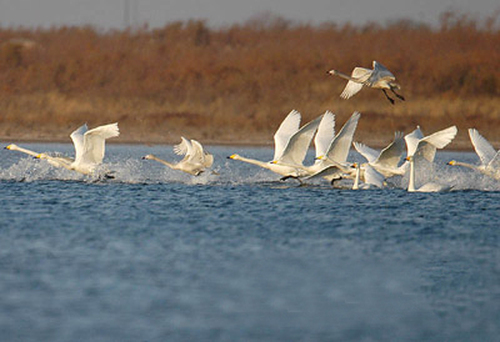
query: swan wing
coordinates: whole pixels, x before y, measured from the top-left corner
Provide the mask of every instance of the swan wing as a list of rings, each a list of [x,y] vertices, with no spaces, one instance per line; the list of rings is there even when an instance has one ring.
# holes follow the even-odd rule
[[[329,111],[326,111],[322,118],[320,123],[314,140],[316,156],[317,157],[325,155],[330,143],[333,138],[335,134],[335,117],[333,113]]]
[[[275,147],[275,151],[274,155],[273,160],[277,160],[281,158],[291,136],[299,130],[300,123],[301,119],[301,115],[297,110],[292,110],[282,122],[279,127],[274,136]]]
[[[379,154],[378,150],[373,149],[362,143],[356,142],[353,143],[355,150],[359,153],[369,162],[373,162],[378,158]]]
[[[397,168],[403,156],[405,148],[405,143],[403,139],[403,134],[400,132],[396,132],[395,137],[392,143],[390,144],[380,152],[380,154],[374,163],[385,166],[391,168]]]
[[[457,134],[458,130],[455,125],[448,128],[434,133],[421,139],[417,145],[417,149],[415,155],[421,156],[430,162],[433,162],[435,155],[437,149],[441,149],[448,145],[454,138]]]
[[[471,142],[477,155],[479,156],[482,165],[488,165],[497,154],[495,150],[491,144],[475,129],[472,128],[468,130]]]
[[[203,162],[204,167],[208,168],[212,166],[214,161],[214,159],[213,155],[209,153],[205,153],[204,156],[204,164]]]
[[[341,94],[341,98],[348,99],[358,93],[362,88],[364,83],[369,79],[373,72],[374,71],[366,68],[357,67],[353,69],[351,76],[352,79],[348,81],[348,82]]]
[[[349,119],[344,125],[339,132],[331,142],[326,155],[329,159],[335,161],[339,163],[345,163],[347,159],[354,134],[361,114],[358,112],[354,112]]]
[[[372,167],[370,165],[366,165],[365,167],[364,174],[364,182],[367,184],[373,185],[382,188],[385,179],[383,175],[378,172]]]
[[[458,131],[457,127],[456,126],[452,126],[450,127],[445,129],[434,133],[421,139],[421,142],[424,141],[429,143],[435,146],[436,148],[441,149],[445,147],[453,140],[456,135]]]
[[[193,148],[193,153],[191,158],[190,159],[193,163],[197,163],[202,165],[205,167],[210,167],[213,163],[213,155],[210,154],[205,152],[202,145],[197,141],[193,139],[191,139],[191,144]]]
[[[204,161],[204,155],[203,148],[199,142],[193,139],[192,138],[190,142],[188,141],[190,147],[189,152],[190,153],[186,153],[186,157],[184,159],[188,159],[190,163],[198,164],[202,164]]]
[[[407,156],[413,156],[417,148],[417,146],[420,140],[424,137],[419,125],[415,130],[408,134],[404,137],[407,147]]]
[[[371,79],[371,81],[376,81],[382,79],[388,79],[395,80],[395,76],[384,66],[378,62],[377,61],[373,61],[372,66],[373,64],[373,73]]]
[[[304,178],[306,180],[316,179],[321,177],[336,176],[343,174],[344,172],[343,168],[340,165],[336,164],[332,164],[323,168],[317,172],[309,176]]]
[[[283,163],[294,165],[302,165],[304,159],[307,153],[310,144],[314,134],[318,128],[323,116],[321,116],[308,123],[290,137],[289,141],[280,159],[279,160]]]
[[[75,162],[79,164],[97,164],[101,163],[104,157],[105,151],[105,140],[110,138],[119,136],[119,129],[117,123],[112,123],[114,124],[103,125],[87,131],[84,135],[84,150],[80,158],[81,159],[75,159]]]
[[[78,129],[71,133],[70,137],[73,142],[75,150],[75,160],[77,160],[81,159],[81,157],[84,151],[84,134],[88,131],[88,127],[87,124],[81,125]]]
[[[192,150],[193,148],[191,142],[187,139],[181,136],[181,142],[178,144],[173,146],[173,150],[176,155],[188,155],[192,154]]]
[[[500,152],[499,150],[487,165],[487,168],[492,170],[496,170],[500,171]]]

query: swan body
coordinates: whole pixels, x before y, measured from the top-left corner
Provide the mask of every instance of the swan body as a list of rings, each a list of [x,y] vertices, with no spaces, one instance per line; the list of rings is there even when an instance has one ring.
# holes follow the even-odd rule
[[[402,175],[406,172],[405,168],[399,166],[400,161],[402,160],[405,149],[405,144],[402,133],[396,132],[393,142],[392,142],[379,153],[379,152],[361,143],[355,142],[353,144],[358,153],[360,153],[368,162],[362,165],[368,165],[387,178],[398,175]]]
[[[361,171],[362,165],[358,163],[353,163],[352,167],[356,169],[354,183],[352,189],[354,190],[365,189],[369,189],[372,185],[381,188],[384,186],[384,176],[375,170],[374,168],[367,164],[363,166],[364,170],[364,184],[360,185]]]
[[[25,149],[14,144],[7,145],[6,149],[18,151],[46,161],[53,166],[63,168],[81,173],[87,175],[93,174],[99,164],[101,164],[105,154],[105,140],[111,138],[119,136],[118,123],[114,123],[97,127],[89,131],[86,123],[73,132],[70,136],[73,142],[75,149],[75,159],[51,156],[45,153],[39,153]]]
[[[214,158],[210,153],[205,152],[201,143],[193,139],[189,140],[181,136],[181,143],[174,146],[174,152],[178,155],[184,155],[184,158],[179,162],[174,164],[167,161],[163,160],[152,154],[148,154],[142,158],[146,160],[154,160],[165,165],[174,170],[182,171],[195,176],[198,176],[208,168],[212,166]]]
[[[407,192],[442,192],[451,190],[451,187],[432,182],[427,183],[422,186],[417,188],[415,185],[415,160],[414,156],[409,156],[405,159],[410,162],[410,175],[408,187]]]
[[[437,149],[441,149],[447,146],[455,137],[458,131],[455,125],[424,137],[418,125],[415,130],[404,137],[407,145],[407,156],[406,160],[409,164],[410,170],[410,176],[408,188],[409,192],[419,191],[420,192],[431,192],[446,191],[451,188],[435,183],[428,183],[418,188],[415,187],[415,163],[425,160],[432,163],[434,160]]]
[[[376,61],[373,61],[373,69],[369,69],[361,67],[355,67],[350,76],[342,73],[336,70],[330,70],[328,73],[332,75],[336,75],[349,81],[340,96],[345,99],[348,99],[358,93],[363,87],[363,86],[376,89],[381,89],[384,93],[387,99],[394,105],[394,100],[387,94],[386,90],[389,90],[400,99],[404,101],[404,97],[394,91],[401,89],[400,85],[396,81],[395,76],[385,67]]]
[[[478,156],[480,160],[480,165],[475,165],[463,162],[453,160],[448,163],[449,165],[462,166],[474,170],[494,179],[500,180],[500,151],[496,151],[490,143],[475,129],[472,128],[468,130],[470,139],[475,151]]]

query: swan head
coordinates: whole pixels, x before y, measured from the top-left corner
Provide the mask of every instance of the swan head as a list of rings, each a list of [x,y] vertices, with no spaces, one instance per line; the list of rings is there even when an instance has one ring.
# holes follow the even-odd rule
[[[409,162],[413,161],[413,156],[408,156],[404,159],[407,161],[411,161]]]
[[[142,157],[143,160],[150,160],[154,158],[154,155],[150,154],[147,155]]]
[[[327,74],[331,75],[335,75],[337,72],[337,71],[332,69],[332,70],[327,71]]]
[[[359,166],[359,164],[355,162],[351,165],[352,168],[357,169]]]
[[[233,154],[229,156],[228,155],[227,159],[236,159],[240,156],[237,154]]]
[[[325,160],[326,159],[324,155],[321,155],[315,158],[317,160]]]
[[[447,165],[456,165],[456,161],[454,160],[452,160],[448,162]]]
[[[10,150],[15,150],[17,149],[17,145],[13,144],[9,144],[9,145],[5,147],[5,149]]]

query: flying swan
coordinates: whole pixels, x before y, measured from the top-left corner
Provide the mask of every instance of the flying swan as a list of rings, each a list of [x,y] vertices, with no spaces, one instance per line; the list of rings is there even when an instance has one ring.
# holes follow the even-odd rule
[[[393,104],[395,101],[388,95],[386,90],[390,90],[395,96],[404,101],[406,99],[395,91],[401,89],[400,85],[395,82],[395,76],[385,67],[381,64],[373,60],[373,70],[361,67],[355,67],[352,72],[351,77],[336,70],[332,70],[328,71],[329,74],[338,76],[349,81],[340,96],[345,99],[348,99],[356,94],[361,90],[363,86],[382,90],[388,100]]]
[[[87,175],[92,175],[100,163],[101,165],[105,152],[105,140],[111,138],[119,136],[119,130],[117,123],[100,126],[89,130],[86,123],[73,132],[70,136],[74,145],[75,151],[75,159],[63,157],[54,157],[44,153],[38,153],[18,146],[14,144],[7,145],[5,149],[18,151],[46,161],[53,166],[63,168],[81,173]],[[110,178],[114,177],[106,173],[105,177]]]
[[[161,159],[152,154],[145,155],[142,159],[149,160],[154,160],[161,163],[174,170],[182,171],[195,176],[198,176],[208,168],[212,166],[214,158],[212,154],[205,152],[201,143],[193,139],[189,140],[181,136],[181,143],[174,146],[173,151],[178,155],[184,155],[184,158],[176,164],[171,163]]]
[[[479,158],[481,163],[480,165],[475,165],[463,162],[460,162],[453,160],[448,163],[450,165],[461,166],[469,168],[481,173],[496,180],[500,180],[500,151],[497,152],[489,142],[474,128],[470,128],[468,131],[469,133],[470,139],[475,151]]]
[[[355,171],[347,161],[347,159],[357,125],[361,114],[358,112],[354,112],[338,133],[330,141],[324,153],[317,153],[316,159],[318,162],[308,168],[308,175],[303,179],[308,180],[321,177],[327,180],[333,185],[334,182],[345,177],[355,179]],[[321,132],[318,129],[318,134]]]
[[[386,178],[388,178],[397,175],[403,175],[405,172],[405,168],[398,165],[402,159],[405,152],[405,142],[403,138],[403,134],[400,132],[396,132],[394,139],[391,143],[380,152],[377,151],[359,142],[354,142],[353,144],[357,152],[361,154],[369,162],[362,165],[369,165]]]
[[[427,183],[416,189],[415,182],[415,156],[409,156],[405,159],[410,163],[410,174],[408,186],[407,191],[410,192],[441,192],[448,191],[452,188],[450,186],[446,186],[438,183],[432,182]]]
[[[421,134],[419,127],[413,132],[405,137],[408,146],[408,155],[406,159],[410,165],[410,175],[408,187],[408,192],[437,192],[450,190],[450,187],[431,182],[423,185],[417,189],[415,185],[415,171],[416,167],[415,163],[425,160],[432,162],[434,159],[437,149],[441,149],[445,147],[453,140],[457,133],[457,129],[455,125],[448,128],[434,133],[428,136],[422,138],[418,138]]]
[[[274,136],[275,149],[273,160],[268,162],[253,159],[244,157],[237,154],[232,154],[229,159],[237,160],[258,166],[269,170],[283,176],[280,180],[285,180],[289,178],[294,178],[300,181],[299,177],[307,175],[303,163],[313,136],[317,129],[322,118],[321,116],[305,125],[299,129],[301,119],[301,115],[297,110],[292,110],[283,121],[280,125]]]

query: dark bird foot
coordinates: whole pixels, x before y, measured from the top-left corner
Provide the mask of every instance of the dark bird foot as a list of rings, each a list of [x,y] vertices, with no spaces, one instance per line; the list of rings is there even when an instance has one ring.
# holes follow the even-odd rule
[[[332,187],[334,187],[334,183],[337,181],[342,180],[342,177],[337,177],[339,178],[333,178],[330,183]]]

